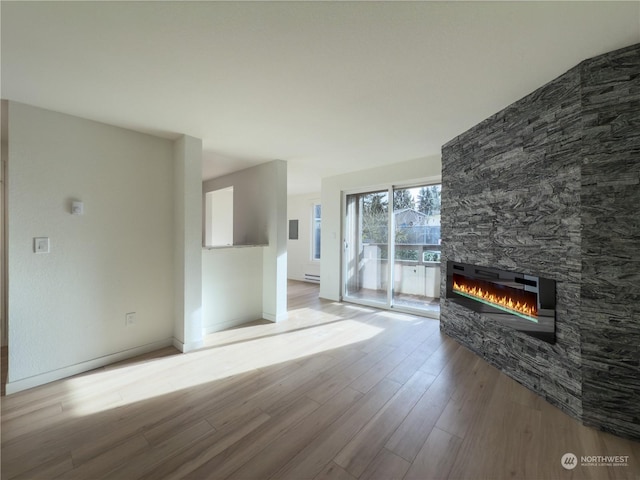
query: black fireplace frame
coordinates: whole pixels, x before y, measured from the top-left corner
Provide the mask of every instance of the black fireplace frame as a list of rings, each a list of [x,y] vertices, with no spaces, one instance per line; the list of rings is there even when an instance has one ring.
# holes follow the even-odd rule
[[[479,313],[484,316],[522,332],[552,344],[556,342],[555,328],[556,282],[546,278],[481,266],[451,261],[447,261],[446,298],[456,303]],[[536,295],[537,303],[537,310],[536,321],[532,321],[502,309],[494,307],[487,303],[457,293],[453,288],[453,275],[459,275],[474,280],[493,284],[502,289],[508,288],[532,293]]]

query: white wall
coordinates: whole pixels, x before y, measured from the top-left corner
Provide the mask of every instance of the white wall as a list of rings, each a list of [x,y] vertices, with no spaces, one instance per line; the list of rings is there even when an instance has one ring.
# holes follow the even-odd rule
[[[270,162],[202,182],[204,199],[207,192],[216,191],[233,186],[233,202],[234,206],[233,223],[233,241],[234,245],[261,244],[269,244],[268,228],[269,206],[274,206],[276,185],[270,183],[267,177],[275,165]]]
[[[205,216],[206,220],[205,225],[205,245],[210,246],[233,245],[233,187],[229,187],[224,189],[208,192],[206,193],[205,202]]]
[[[174,220],[174,237],[175,243],[174,256],[175,278],[174,286],[175,304],[174,346],[185,353],[200,347],[203,342],[202,317],[202,299],[201,295],[202,281],[201,237],[202,233],[202,196],[201,192],[202,152],[202,140],[184,135],[173,143]]]
[[[234,245],[264,244],[262,272],[263,284],[263,306],[262,317],[268,320],[277,321],[286,318],[287,293],[287,166],[285,161],[276,160],[220,177],[203,182],[203,199],[206,192],[234,186]]]
[[[221,248],[202,251],[202,309],[203,327],[205,334],[229,328],[251,321],[262,318],[263,304],[263,275],[262,268],[264,247],[245,247],[241,248]]]
[[[322,179],[321,201],[322,205],[322,237],[321,274],[320,297],[335,301],[340,300],[342,292],[341,283],[341,258],[343,242],[342,225],[342,200],[343,192],[351,192],[367,188],[373,189],[381,186],[385,189],[389,184],[400,185],[423,182],[439,181],[441,173],[441,162],[440,155],[416,159],[385,166]]]
[[[0,287],[0,346],[6,346],[8,341],[7,329],[6,300],[6,281],[7,283],[6,260],[5,214],[6,196],[5,186],[6,182],[6,165],[8,157],[8,101],[3,99],[0,103],[1,106],[0,145],[0,282],[2,285]]]
[[[304,280],[304,274],[320,275],[320,261],[316,261],[312,260],[312,210],[314,203],[320,203],[320,193],[314,193],[312,194],[289,196],[287,200],[288,220],[298,220],[299,224],[298,226],[299,238],[296,240],[287,240],[288,278],[296,280]]]
[[[9,275],[9,366],[7,392],[14,391],[75,373],[102,362],[171,343],[174,321],[173,145],[170,141],[9,101],[8,219]],[[50,237],[50,254],[33,254],[33,237]],[[84,216],[70,215],[71,200],[84,201]],[[126,312],[137,312],[136,325],[125,326]]]
[[[270,190],[268,214],[268,235],[269,245],[265,249],[263,259],[263,318],[276,322],[287,318],[287,162],[279,160],[267,163],[271,168],[264,172],[263,181]]]

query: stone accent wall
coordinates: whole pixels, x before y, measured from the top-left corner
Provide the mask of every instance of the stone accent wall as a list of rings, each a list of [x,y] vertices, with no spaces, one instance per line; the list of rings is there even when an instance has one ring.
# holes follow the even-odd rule
[[[640,398],[638,365],[640,285],[639,213],[633,211],[640,203],[639,121],[640,96],[638,92],[640,44],[586,61],[444,145],[442,153],[442,266],[449,260],[505,269],[554,279],[557,283],[556,344],[551,345],[496,323],[441,297],[441,329],[553,404],[583,421],[625,436],[640,437],[636,399]],[[441,288],[446,289],[444,270]]]
[[[583,368],[583,419],[585,423],[599,426],[606,430],[640,438],[640,45],[584,62],[582,66],[582,86],[583,136],[581,197],[582,217],[582,232],[581,345]]]

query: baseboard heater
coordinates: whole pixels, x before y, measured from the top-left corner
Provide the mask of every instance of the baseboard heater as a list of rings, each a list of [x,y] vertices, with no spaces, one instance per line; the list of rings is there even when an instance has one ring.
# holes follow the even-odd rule
[[[317,283],[319,284],[320,282],[320,275],[309,274],[305,274],[304,276],[304,280],[308,282]]]

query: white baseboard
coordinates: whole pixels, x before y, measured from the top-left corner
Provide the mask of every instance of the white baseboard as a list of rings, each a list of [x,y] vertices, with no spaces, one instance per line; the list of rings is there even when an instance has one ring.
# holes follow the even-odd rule
[[[123,360],[156,350],[172,345],[172,339],[166,339],[101,357],[48,372],[12,382],[6,383],[6,394],[8,395],[32,388],[98,368]]]
[[[174,337],[173,339],[172,337],[172,345],[181,352],[185,353],[184,352],[184,344],[178,340]]]
[[[340,302],[343,300],[341,296],[327,295],[322,295],[322,292],[319,296],[320,299],[336,302]]]
[[[188,343],[184,343],[180,341],[173,337],[172,341],[172,345],[177,349],[183,353],[187,353],[191,351],[196,350],[200,348],[204,345],[203,341],[194,342]]]
[[[312,280],[306,277],[305,275],[301,276],[296,276],[292,275],[287,277],[287,280],[290,280],[303,282],[316,284],[320,285],[320,280],[319,275],[317,280]]]
[[[205,335],[232,328],[261,319],[262,317],[258,316],[258,317],[250,319],[238,319],[219,323],[204,328],[203,331]]]
[[[272,322],[278,322],[286,320],[288,317],[288,313],[286,312],[280,314],[276,316],[276,315],[271,314],[264,312],[262,314],[262,318]]]

